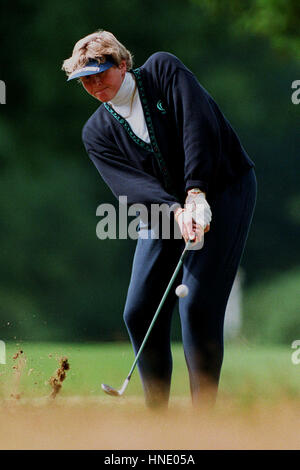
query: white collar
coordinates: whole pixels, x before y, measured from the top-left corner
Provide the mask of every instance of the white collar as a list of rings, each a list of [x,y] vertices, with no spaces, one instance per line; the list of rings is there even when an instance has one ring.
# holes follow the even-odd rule
[[[121,106],[125,106],[129,104],[132,97],[132,95],[135,89],[135,79],[132,73],[128,72],[126,72],[122,83],[117,93],[114,98],[109,102],[114,106],[120,107]]]

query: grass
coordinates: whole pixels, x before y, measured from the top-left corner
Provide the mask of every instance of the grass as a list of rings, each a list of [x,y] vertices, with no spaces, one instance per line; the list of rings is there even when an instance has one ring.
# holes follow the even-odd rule
[[[133,359],[133,353],[129,343],[102,343],[98,344],[28,343],[6,343],[6,356],[7,364],[0,364],[0,397],[5,398],[9,397],[11,393],[17,393],[24,397],[31,398],[48,396],[51,390],[48,381],[58,367],[59,357],[66,356],[71,364],[60,394],[65,397],[70,396],[79,396],[95,397],[103,395],[100,387],[102,382],[107,383],[114,387],[119,387],[129,372]],[[220,384],[220,393],[244,404],[252,403],[258,400],[273,400],[285,398],[296,400],[300,398],[300,365],[294,365],[291,360],[292,351],[289,346],[260,346],[238,343],[240,344],[228,344],[225,349],[225,355]],[[174,361],[172,382],[171,397],[189,397],[188,376],[181,343],[174,343],[172,348]],[[137,371],[135,371],[126,392],[126,396],[143,396],[142,389]],[[14,354],[21,348],[26,359],[22,370],[14,369],[20,359],[13,359]]]

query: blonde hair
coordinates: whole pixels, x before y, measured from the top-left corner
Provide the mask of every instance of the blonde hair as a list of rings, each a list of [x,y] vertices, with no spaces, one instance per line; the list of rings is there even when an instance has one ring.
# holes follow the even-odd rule
[[[64,70],[68,76],[76,70],[85,66],[90,59],[95,59],[99,61],[99,63],[106,61],[106,57],[109,56],[117,66],[120,65],[121,61],[125,59],[127,71],[131,69],[133,64],[133,56],[116,38],[112,33],[104,30],[99,30],[79,40],[75,45],[73,49],[72,56],[64,61],[61,69]]]

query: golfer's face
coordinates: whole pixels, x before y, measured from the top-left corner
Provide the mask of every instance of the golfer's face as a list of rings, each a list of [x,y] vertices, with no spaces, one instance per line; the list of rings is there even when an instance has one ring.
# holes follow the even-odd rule
[[[106,102],[112,100],[118,91],[122,83],[124,76],[126,72],[126,64],[123,60],[119,67],[115,66],[110,68],[105,71],[100,73],[87,76],[81,77],[81,81],[83,85],[87,92],[97,99],[102,102]]]

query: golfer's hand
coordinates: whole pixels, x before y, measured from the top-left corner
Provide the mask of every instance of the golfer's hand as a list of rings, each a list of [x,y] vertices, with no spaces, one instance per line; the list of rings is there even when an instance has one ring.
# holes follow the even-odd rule
[[[205,234],[209,230],[212,217],[212,213],[209,205],[206,200],[206,196],[204,192],[197,188],[195,188],[188,191],[186,199],[184,208],[193,215],[192,217],[196,224],[196,225],[200,225],[203,229]]]
[[[202,241],[203,236],[209,229],[209,224],[204,231],[202,226],[196,223],[193,217],[191,212],[183,208],[178,208],[175,213],[175,219],[179,226],[182,236],[186,243],[190,240],[194,240],[195,244]]]

